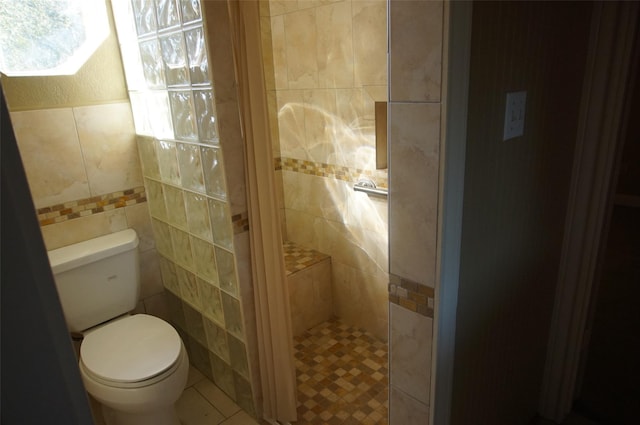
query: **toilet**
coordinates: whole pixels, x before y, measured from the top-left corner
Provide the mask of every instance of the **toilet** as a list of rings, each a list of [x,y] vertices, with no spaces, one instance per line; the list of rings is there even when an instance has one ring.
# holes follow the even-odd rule
[[[130,229],[49,251],[49,258],[65,318],[70,332],[82,334],[83,338],[80,347],[79,368],[86,390],[101,404],[106,423],[110,425],[179,425],[174,406],[186,385],[189,367],[188,355],[177,331],[168,323],[156,317],[144,314],[130,314],[138,302],[139,286],[138,237],[134,230]]]

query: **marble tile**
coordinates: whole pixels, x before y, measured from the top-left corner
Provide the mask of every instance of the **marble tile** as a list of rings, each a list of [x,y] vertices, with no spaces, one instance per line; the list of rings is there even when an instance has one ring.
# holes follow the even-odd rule
[[[186,206],[188,226],[190,233],[208,241],[212,241],[212,235],[208,204],[208,198],[202,195],[190,192],[185,192],[184,194]]]
[[[304,101],[305,135],[304,142],[304,146],[308,160],[320,163],[337,163],[331,160],[340,156],[339,145],[341,141],[341,130],[340,123],[337,119],[336,91],[331,89],[317,89],[303,91]]]
[[[416,425],[429,425],[429,406],[416,400],[393,386],[390,386],[389,393],[389,424]]]
[[[270,18],[270,29],[272,56],[272,66],[274,69],[274,84],[276,89],[285,89],[289,88],[287,65],[287,49],[285,33],[284,18],[283,16],[274,16]]]
[[[121,208],[92,215],[41,227],[44,242],[47,250],[51,250],[104,235],[127,229],[127,221],[124,209]]]
[[[53,109],[17,112],[11,113],[11,120],[33,200],[36,208],[62,203],[91,196],[80,144],[76,130],[72,109],[68,108]]]
[[[175,142],[163,141],[157,141],[156,150],[158,158],[160,173],[163,181],[169,183],[180,186],[181,182],[177,158],[176,146]]]
[[[286,37],[287,73],[289,87],[293,89],[305,89],[318,87],[318,66],[316,52],[317,41],[316,16],[315,9],[304,9],[284,15],[284,25]]]
[[[209,380],[201,380],[195,386],[196,390],[221,412],[224,416],[228,418],[240,412],[240,407]],[[248,424],[252,422],[245,423],[243,421],[241,424]]]
[[[433,287],[435,283],[435,268],[439,166],[440,104],[401,104],[391,103],[390,108],[390,140],[389,163],[390,169],[409,169],[412,173],[396,173],[390,181],[390,197],[393,201],[389,205],[389,232],[393,236],[390,242],[390,273]]]
[[[139,250],[143,252],[148,250],[155,249],[155,241],[151,224],[151,216],[150,218],[148,203],[140,203],[124,207],[128,227],[135,230],[139,239]]]
[[[316,8],[317,54],[318,87],[331,88],[341,88],[353,86],[354,55],[352,30],[351,7],[352,2],[339,2]],[[387,50],[381,45],[382,51]]]
[[[269,7],[271,16],[279,15],[298,10],[298,0],[269,0]]]
[[[387,32],[387,0],[376,0],[374,1],[353,1],[352,6],[355,84],[359,86],[364,85],[387,85],[387,47],[388,43]]]
[[[224,421],[225,417],[217,410],[194,388],[187,388],[183,393],[176,404],[176,411],[182,425],[200,425],[217,424]]]
[[[181,229],[187,229],[187,221],[184,197],[182,189],[167,185],[163,185],[163,190],[167,214],[167,218],[170,224]]]
[[[276,94],[277,112],[280,147],[280,156],[301,159],[308,159],[304,146],[305,132],[306,134],[305,125],[304,95],[303,90],[279,90]]]
[[[431,359],[433,323],[433,319],[424,316],[406,309],[396,304],[390,303],[390,353],[391,385],[403,391],[422,403],[428,405],[429,403],[431,376]]]
[[[81,146],[91,194],[95,196],[135,187],[142,185],[142,176],[130,104],[126,102],[73,108],[79,140]]]
[[[390,55],[389,78],[391,101],[398,102],[416,101],[421,102],[439,102],[441,95],[441,84],[443,36],[443,2],[426,0],[414,1],[390,0]]]

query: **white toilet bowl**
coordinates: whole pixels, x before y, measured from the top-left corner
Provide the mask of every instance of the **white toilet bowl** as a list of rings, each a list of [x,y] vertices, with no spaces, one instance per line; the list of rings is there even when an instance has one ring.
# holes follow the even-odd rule
[[[186,385],[189,366],[186,350],[176,330],[166,322],[156,317],[143,314],[138,314],[114,320],[85,334],[80,349],[80,371],[86,389],[103,407],[103,414],[108,424],[129,425],[179,425],[174,406]]]

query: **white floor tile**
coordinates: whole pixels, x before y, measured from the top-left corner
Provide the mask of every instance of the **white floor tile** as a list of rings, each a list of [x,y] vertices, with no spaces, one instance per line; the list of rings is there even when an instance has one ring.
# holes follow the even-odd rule
[[[241,410],[239,406],[214,384],[206,378],[197,383],[194,387],[202,396],[226,417],[230,417]]]
[[[197,391],[193,388],[187,388],[183,393],[181,397],[176,404],[177,413],[182,425],[216,425],[221,423],[226,418],[217,410]]]

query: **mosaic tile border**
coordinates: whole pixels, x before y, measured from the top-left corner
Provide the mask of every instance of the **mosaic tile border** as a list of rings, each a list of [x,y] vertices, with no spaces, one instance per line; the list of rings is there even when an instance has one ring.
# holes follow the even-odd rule
[[[336,179],[345,181],[355,183],[362,178],[367,178],[373,180],[378,188],[388,188],[388,172],[385,170],[367,170],[330,164],[320,163],[292,158],[284,157],[278,157],[274,159],[274,167],[276,171],[283,170],[297,172],[305,174]]]
[[[37,213],[40,226],[44,226],[54,224],[103,212],[141,203],[147,201],[144,185],[134,188],[102,195],[77,200],[37,209]]]
[[[235,235],[249,231],[249,226],[248,211],[246,211],[241,213],[233,215],[231,219],[232,221],[233,234]]]
[[[400,306],[417,313],[430,318],[434,318],[434,288],[429,287],[394,275],[390,275],[389,292],[389,301]]]

